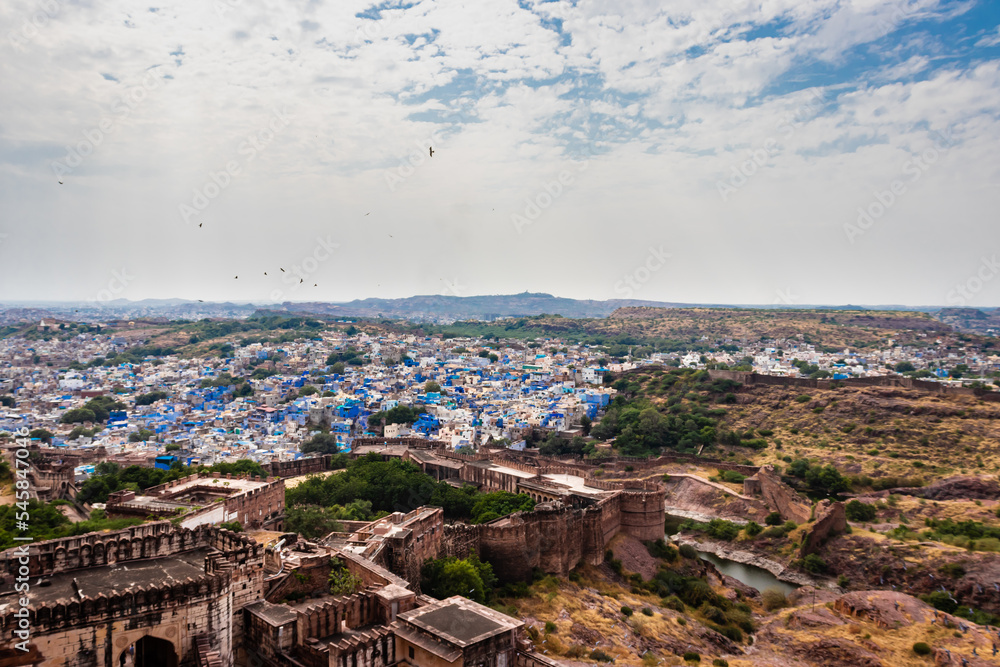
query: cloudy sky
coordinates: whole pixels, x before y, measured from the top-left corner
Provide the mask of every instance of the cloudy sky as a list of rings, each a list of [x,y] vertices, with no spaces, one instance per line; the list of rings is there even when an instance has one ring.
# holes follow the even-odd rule
[[[120,0],[5,0],[0,7],[0,292],[2,300],[180,297],[213,300],[343,300],[433,293],[467,295],[543,291],[576,298],[632,298],[686,302],[1000,305],[1000,3],[985,0],[876,2],[872,0],[437,0],[391,1],[168,0],[147,6]]]

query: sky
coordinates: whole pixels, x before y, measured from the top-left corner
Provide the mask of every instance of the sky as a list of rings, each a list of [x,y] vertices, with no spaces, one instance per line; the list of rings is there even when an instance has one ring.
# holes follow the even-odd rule
[[[471,295],[546,292],[566,297],[708,303],[1000,306],[1000,3],[983,1],[711,0],[387,0],[176,0],[145,5],[119,0],[6,0],[0,4],[0,300],[86,300],[166,298],[267,302],[330,301],[423,294]]]

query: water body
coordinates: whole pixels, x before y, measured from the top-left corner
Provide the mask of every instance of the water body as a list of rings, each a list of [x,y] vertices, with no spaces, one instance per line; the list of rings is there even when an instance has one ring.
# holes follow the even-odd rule
[[[739,563],[718,557],[714,554],[699,551],[699,556],[703,559],[712,563],[720,572],[762,592],[768,589],[776,589],[787,595],[797,589],[796,585],[779,580],[772,574],[766,570],[752,565]]]

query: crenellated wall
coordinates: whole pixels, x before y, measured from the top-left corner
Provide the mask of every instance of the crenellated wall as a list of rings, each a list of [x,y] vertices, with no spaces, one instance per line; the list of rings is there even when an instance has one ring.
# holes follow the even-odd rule
[[[238,559],[241,564],[252,558],[262,558],[262,547],[246,536],[206,524],[192,529],[175,526],[166,520],[139,525],[109,533],[94,532],[81,535],[33,543],[29,547],[29,571],[32,576],[45,576],[78,569],[108,565],[126,561],[170,556],[204,547],[214,547]],[[19,565],[19,555],[15,548],[0,553],[0,576],[13,577]]]

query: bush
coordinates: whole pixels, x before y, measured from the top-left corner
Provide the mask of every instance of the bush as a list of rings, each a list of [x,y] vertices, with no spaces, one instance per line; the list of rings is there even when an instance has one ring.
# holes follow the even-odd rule
[[[686,608],[684,603],[675,595],[671,595],[661,600],[661,605],[678,612],[684,612]]]
[[[633,610],[628,606],[622,606],[620,610],[623,615],[627,617],[632,616],[633,612]]]
[[[787,534],[786,530],[781,526],[773,526],[764,530],[760,533],[760,537],[767,538],[784,538]]]
[[[744,529],[747,536],[753,538],[760,534],[763,529],[760,525],[753,521],[749,521],[746,525]]]
[[[552,634],[557,631],[557,627],[555,623],[551,621],[546,621],[544,626],[546,634]]]
[[[590,654],[589,659],[602,662],[612,662],[613,660],[612,656],[600,649],[594,649]]]
[[[875,519],[878,510],[873,505],[867,504],[857,500],[850,500],[845,507],[846,519],[857,522],[862,522],[871,521]]]
[[[762,594],[762,602],[763,606],[766,611],[772,611],[788,606],[788,601],[784,593],[776,589],[766,589]]]
[[[689,662],[700,663],[701,659],[700,654],[693,652],[685,652],[682,656],[685,662]]]
[[[948,563],[940,567],[939,570],[944,575],[956,578],[963,577],[966,571],[960,563]]]
[[[795,398],[796,402],[803,403],[808,402],[811,400],[811,396],[810,396],[806,394],[802,394]]]
[[[771,512],[765,519],[765,524],[769,526],[778,526],[782,524],[783,520],[781,514],[778,512]]]
[[[912,649],[914,653],[918,655],[925,656],[931,654],[931,647],[927,643],[923,642],[918,642],[913,645]]]
[[[803,560],[803,567],[809,572],[818,574],[826,571],[827,567],[827,563],[820,557],[816,554],[808,554]]]
[[[745,475],[738,473],[738,472],[726,470],[727,471],[720,471],[719,475],[723,481],[731,483],[742,483],[745,479]]]
[[[724,659],[720,658],[713,659],[713,667],[729,667],[729,663]]]
[[[666,544],[662,538],[646,544],[648,550],[651,556],[671,562],[675,561],[678,557],[678,553],[677,549],[670,545]]]
[[[682,557],[689,559],[694,559],[698,558],[698,553],[696,549],[689,544],[682,544],[679,548],[679,552]]]
[[[654,614],[653,610],[651,608],[647,607],[643,607],[641,611],[643,615],[649,616],[653,616]]]

